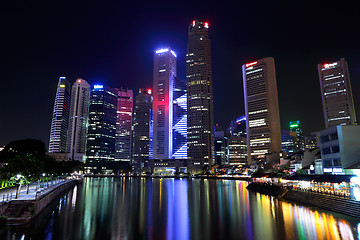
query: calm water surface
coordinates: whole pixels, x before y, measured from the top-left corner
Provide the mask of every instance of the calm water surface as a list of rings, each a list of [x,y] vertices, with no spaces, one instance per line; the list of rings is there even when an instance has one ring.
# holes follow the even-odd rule
[[[68,192],[57,201],[53,202],[47,209],[28,226],[24,227],[11,226],[0,230],[0,239],[173,239],[257,239],[261,240],[296,239],[359,239],[360,231],[360,220],[341,215],[277,200],[275,198],[247,191],[245,181],[225,180],[182,179],[108,178],[86,178],[83,183]]]

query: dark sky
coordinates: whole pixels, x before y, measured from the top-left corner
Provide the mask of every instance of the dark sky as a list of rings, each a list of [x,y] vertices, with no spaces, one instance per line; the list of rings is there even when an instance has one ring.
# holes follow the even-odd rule
[[[317,63],[337,61],[343,56],[348,61],[356,110],[360,111],[360,49],[358,8],[344,1],[334,4],[322,1],[318,4],[301,1],[289,1],[285,4],[276,3],[268,1],[201,2],[169,1],[160,2],[146,1],[113,1],[74,1],[70,3],[63,1],[54,1],[21,3],[17,1],[12,5],[1,4],[0,9],[1,35],[1,92],[0,145],[4,145],[13,140],[28,138],[42,139],[48,145],[51,118],[57,83],[60,76],[65,76],[73,83],[79,76],[92,84],[101,83],[114,87],[122,87],[136,90],[140,87],[152,87],[153,53],[157,48],[171,46],[178,56],[178,76],[185,79],[185,59],[187,39],[187,29],[193,19],[209,21],[212,47],[215,122],[225,127],[231,120],[244,114],[241,65],[247,62],[266,57],[275,57],[280,109],[281,128],[286,130],[289,121],[300,120],[306,133],[324,128],[324,124],[317,68]]]

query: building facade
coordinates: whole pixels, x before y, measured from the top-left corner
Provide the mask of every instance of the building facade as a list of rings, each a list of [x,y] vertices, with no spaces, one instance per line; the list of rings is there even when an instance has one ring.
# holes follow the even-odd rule
[[[132,126],[133,104],[133,91],[131,90],[121,88],[117,90],[117,114],[116,129],[115,152],[115,161],[122,161],[126,165],[130,165],[132,140]]]
[[[139,89],[138,95],[136,97],[135,102],[133,123],[133,127],[132,134],[133,132],[132,162],[133,170],[136,172],[140,172],[141,170],[149,160],[150,144],[150,128],[152,120],[152,104],[153,100],[152,95],[152,89]]]
[[[187,102],[186,85],[186,81],[180,79],[176,77],[175,80],[175,85],[173,93],[173,126],[172,124],[173,132],[173,151],[172,158],[179,159],[187,159]]]
[[[153,111],[154,109],[153,118],[153,159],[168,159],[172,158],[173,150],[173,103],[174,99],[173,93],[175,85],[176,71],[176,54],[169,48],[157,50],[154,55],[153,89]]]
[[[323,169],[324,173],[340,174],[357,172],[360,165],[360,150],[358,147],[360,144],[360,126],[348,125],[338,125],[323,130],[319,132],[320,142],[321,157],[323,165]]]
[[[115,145],[116,131],[117,109],[117,96],[118,92],[115,89],[98,84],[93,86],[90,95],[89,118],[87,139],[86,162],[86,170],[95,173],[109,173],[114,171],[115,167]]]
[[[200,171],[205,166],[209,166],[214,164],[214,131],[213,108],[213,91],[211,59],[211,50],[209,34],[209,24],[205,22],[194,20],[188,29],[188,41],[186,59],[187,102],[187,136],[188,164],[192,172]]]
[[[356,122],[356,118],[351,87],[350,80],[347,63],[343,57],[339,61],[331,63],[318,64],[318,69],[322,99],[325,123],[326,128],[338,125],[354,125]]]
[[[304,151],[305,149],[305,142],[304,137],[301,126],[300,121],[294,121],[289,123],[289,131],[295,133],[296,137],[296,146],[295,144],[296,150],[297,152]]]
[[[231,136],[228,140],[228,164],[231,165],[241,165],[243,166],[248,164],[247,157],[247,142],[246,138],[238,136]]]
[[[248,160],[250,164],[252,160],[258,161],[262,161],[265,159],[273,159],[273,158],[265,155],[281,153],[281,137],[280,122],[278,98],[277,88],[274,58],[269,57],[245,64],[242,66],[246,117],[247,121],[247,140]]]
[[[90,86],[86,80],[79,78],[73,84],[71,90],[71,95],[70,110],[68,130],[67,139],[67,152],[69,153],[68,158],[72,160],[83,161],[85,160],[86,144],[87,129],[88,117],[89,108]]]
[[[54,153],[58,153],[56,152],[62,153],[66,152],[66,147],[68,126],[70,106],[70,85],[68,81],[65,77],[60,77],[58,83],[57,88],[52,117],[51,127],[50,131],[49,148],[49,152]]]

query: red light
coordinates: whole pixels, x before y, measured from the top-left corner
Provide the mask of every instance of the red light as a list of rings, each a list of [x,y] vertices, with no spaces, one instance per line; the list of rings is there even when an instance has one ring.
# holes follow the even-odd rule
[[[148,94],[152,94],[152,90],[150,89],[148,89],[147,92]]]
[[[204,24],[205,28],[209,28],[209,26],[208,22],[205,22]]]
[[[195,26],[195,19],[192,23],[193,26]]]
[[[81,83],[81,80],[79,79],[76,81],[79,83]]]
[[[329,68],[329,64],[324,64],[323,67],[325,68]]]
[[[245,64],[245,67],[249,67],[250,66],[255,65],[259,62],[256,61],[254,62],[253,62]]]

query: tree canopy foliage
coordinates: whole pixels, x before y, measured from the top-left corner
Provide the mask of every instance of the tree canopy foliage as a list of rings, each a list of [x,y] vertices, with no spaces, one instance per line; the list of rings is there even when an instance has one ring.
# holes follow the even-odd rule
[[[53,158],[47,155],[45,145],[42,141],[34,139],[27,139],[23,140],[19,140],[11,142],[5,146],[3,150],[0,155],[0,162],[4,165],[0,169],[0,179],[9,179],[13,176],[17,174],[21,174],[29,179],[34,180],[39,179],[42,175],[42,173],[57,175],[60,175],[66,173],[70,173],[74,171],[82,168],[82,163],[75,161],[66,161],[58,162]]]

